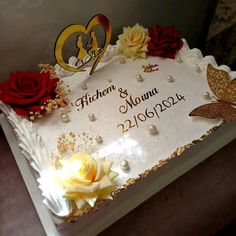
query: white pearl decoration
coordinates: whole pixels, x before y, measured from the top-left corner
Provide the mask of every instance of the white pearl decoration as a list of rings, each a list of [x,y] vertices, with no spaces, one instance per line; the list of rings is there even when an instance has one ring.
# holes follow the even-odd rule
[[[174,82],[173,76],[169,75],[167,77],[167,81],[171,83]]]
[[[66,123],[70,121],[70,119],[68,115],[64,113],[63,114],[62,112],[61,117],[62,122]]]
[[[210,99],[210,95],[209,92],[204,92],[203,95],[202,95],[205,100],[206,100]]]
[[[88,117],[90,121],[95,121],[96,119],[95,115],[92,113],[90,113]]]
[[[122,56],[119,60],[121,64],[125,64],[126,62],[125,58],[123,57]]]
[[[97,137],[96,135],[96,139],[95,137],[97,143],[99,144],[103,143],[103,140],[101,136],[99,134]]]
[[[144,79],[143,78],[141,74],[137,74],[136,76],[136,80],[139,82],[143,82]]]
[[[82,83],[81,86],[82,90],[87,90],[87,85],[84,83]]]
[[[152,135],[158,134],[157,133],[157,129],[155,125],[149,125],[148,128],[149,133]]]
[[[176,62],[178,63],[182,63],[183,62],[182,58],[178,56],[177,58],[176,56]]]
[[[120,164],[121,169],[124,170],[128,170],[129,168],[129,164],[127,160],[122,160]]]
[[[197,65],[194,65],[194,68],[197,73],[200,73],[201,72],[201,68]]]

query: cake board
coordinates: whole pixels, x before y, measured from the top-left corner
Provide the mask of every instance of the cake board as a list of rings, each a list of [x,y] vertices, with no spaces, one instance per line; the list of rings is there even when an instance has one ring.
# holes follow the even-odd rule
[[[42,202],[43,199],[33,172],[30,167],[17,144],[17,139],[11,126],[3,114],[0,114],[0,123],[4,132],[20,171],[26,185],[44,229],[47,235],[53,235],[57,236],[62,235],[96,235],[153,195],[198,164],[207,158],[219,149],[231,141],[236,138],[236,126],[234,122],[225,124],[213,133],[203,141],[192,147],[180,156],[180,157],[173,159],[157,171],[154,171],[145,178],[139,180],[136,184],[129,187],[126,191],[122,191],[115,197],[113,201],[106,202],[102,205],[100,210],[94,213],[82,217],[75,223],[68,223],[57,226],[54,223],[50,213],[46,207]]]

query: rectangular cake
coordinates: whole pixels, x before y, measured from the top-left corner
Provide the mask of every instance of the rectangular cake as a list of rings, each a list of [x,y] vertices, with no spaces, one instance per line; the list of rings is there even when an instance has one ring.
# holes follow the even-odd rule
[[[189,49],[187,42],[176,36],[178,32],[173,28],[154,28],[146,29],[137,24],[133,28],[129,27],[125,28],[116,45],[108,45],[103,52],[96,45],[94,39],[92,48],[87,53],[92,57],[84,61],[83,48],[79,36],[77,41],[78,55],[71,57],[65,67],[60,61],[54,67],[49,65],[42,65],[41,73],[32,72],[15,72],[10,75],[10,80],[0,85],[0,107],[14,129],[18,140],[18,144],[33,170],[46,205],[54,217],[59,218],[60,222],[75,221],[78,217],[98,209],[100,203],[114,198],[122,190],[135,183],[146,176],[151,172],[159,169],[171,159],[179,156],[194,145],[206,138],[225,122],[235,120],[236,85],[235,80],[236,72],[231,71],[229,67],[217,65],[213,56],[203,57],[201,51],[197,49]],[[167,38],[163,45],[157,45],[163,38],[159,41],[155,38],[161,30],[172,31],[170,35],[164,32]],[[99,56],[101,52],[103,56],[96,70],[94,66],[97,61],[96,52]],[[83,62],[86,66],[78,72],[74,71],[83,66]],[[91,34],[91,40],[95,36]],[[166,42],[172,42],[166,46]]]

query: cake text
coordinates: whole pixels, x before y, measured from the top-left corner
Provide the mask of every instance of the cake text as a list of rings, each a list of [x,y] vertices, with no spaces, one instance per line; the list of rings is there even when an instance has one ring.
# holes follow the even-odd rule
[[[170,109],[177,104],[182,101],[185,101],[185,96],[177,93],[176,94],[165,99],[158,103],[157,103],[152,107],[146,107],[146,109],[134,115],[129,119],[125,119],[124,122],[118,124],[117,127],[118,128],[120,129],[121,133],[122,134],[133,128],[139,128],[141,124],[142,123],[154,118],[156,118],[160,119],[162,112],[168,111]]]
[[[75,105],[78,107],[77,110],[80,111],[86,106],[87,106],[91,103],[103,97],[116,90],[116,87],[113,85],[111,85],[111,86],[104,89],[105,90],[100,91],[97,89],[95,93],[92,95],[91,95],[88,93],[87,93],[83,96],[79,98],[75,101]]]
[[[119,112],[123,114],[126,114],[130,108],[131,109],[132,109],[139,104],[144,101],[149,99],[153,96],[157,95],[159,92],[156,88],[152,88],[154,89],[148,91],[142,95],[134,98],[130,95],[128,94],[127,90],[122,90],[124,89],[120,88],[117,90],[120,92],[120,96],[121,98],[125,98],[125,105],[121,105],[119,108]]]

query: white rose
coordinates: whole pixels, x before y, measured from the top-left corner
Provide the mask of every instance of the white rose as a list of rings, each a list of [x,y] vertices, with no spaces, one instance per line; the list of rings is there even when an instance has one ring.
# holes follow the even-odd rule
[[[69,199],[74,200],[76,204],[78,209],[81,210],[88,203],[92,208],[96,201],[106,199],[112,199],[111,193],[114,189],[115,184],[113,180],[118,174],[115,172],[111,171],[112,162],[108,161],[104,159],[94,159],[91,155],[83,153],[75,153],[70,159],[66,160],[61,160],[62,167],[57,171],[57,178],[59,182],[63,188],[65,193],[65,197]]]

